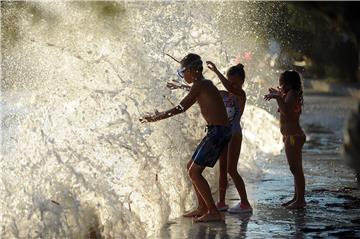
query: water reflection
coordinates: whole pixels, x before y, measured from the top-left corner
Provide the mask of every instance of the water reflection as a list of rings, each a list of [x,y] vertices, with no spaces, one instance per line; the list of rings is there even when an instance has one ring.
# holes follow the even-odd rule
[[[294,227],[295,235],[291,238],[298,239],[302,239],[304,238],[304,234],[302,229],[306,226],[306,222],[305,218],[306,214],[306,209],[300,209],[298,210],[294,210],[292,215],[293,215],[294,224],[295,228]]]
[[[226,216],[226,221],[219,223],[202,223],[196,224],[196,226],[190,229],[188,235],[195,235],[195,238],[206,238],[213,239],[218,238],[222,239],[237,238],[246,238],[247,234],[247,230],[248,224],[251,218],[252,214],[230,214]]]

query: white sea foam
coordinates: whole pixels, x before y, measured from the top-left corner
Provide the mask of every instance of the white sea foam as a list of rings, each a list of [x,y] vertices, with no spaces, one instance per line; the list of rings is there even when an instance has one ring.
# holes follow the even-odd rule
[[[20,2],[3,4],[2,13],[3,36],[2,63],[2,93],[1,97],[2,117],[2,148],[0,193],[1,197],[1,238],[41,237],[46,238],[81,238],[92,235],[116,238],[135,238],[156,237],[160,227],[171,218],[179,217],[181,213],[194,205],[195,199],[186,171],[185,166],[198,142],[204,136],[204,123],[196,106],[184,114],[154,124],[142,124],[137,120],[143,112],[169,108],[184,96],[184,92],[169,92],[165,87],[166,82],[174,78],[177,64],[162,54],[166,51],[179,58],[189,52],[195,52],[207,59],[213,60],[222,67],[229,67],[228,56],[236,55],[236,51],[227,52],[221,40],[224,36],[219,29],[219,15],[224,8],[213,3],[149,3],[75,2],[61,3]],[[277,154],[281,148],[277,122],[271,115],[261,108],[248,104],[243,117],[244,137],[240,168],[251,171],[250,176],[261,177],[261,168],[258,164],[266,154]],[[216,170],[206,170],[205,175],[216,189]],[[215,79],[211,72],[205,71],[206,76]],[[250,84],[255,71],[247,78]],[[244,45],[247,39],[237,39]],[[256,92],[248,92],[249,97],[254,96]],[[169,101],[162,96],[167,95]]]

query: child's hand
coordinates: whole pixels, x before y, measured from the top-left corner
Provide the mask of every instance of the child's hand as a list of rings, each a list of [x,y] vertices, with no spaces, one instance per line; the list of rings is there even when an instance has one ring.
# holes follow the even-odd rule
[[[152,118],[151,115],[146,115],[142,117],[138,120],[141,122],[142,123],[152,122]]]
[[[284,89],[280,86],[278,86],[277,89],[283,96],[285,94]]]
[[[170,82],[169,81],[166,85],[166,87],[170,89],[170,90],[179,89],[181,86],[178,85]]]
[[[271,100],[272,99],[276,98],[277,97],[273,94],[269,93],[269,94],[264,95],[264,99],[267,101]]]
[[[269,94],[273,94],[277,95],[275,94],[281,95],[281,90],[280,92],[279,87],[277,90],[273,88],[269,88]]]
[[[209,61],[206,61],[206,63],[209,69],[215,72],[217,71],[217,67],[216,66],[213,62]]]
[[[269,88],[269,94],[266,94],[264,97],[265,100],[268,101],[272,99],[277,99],[275,98],[281,97],[281,93],[280,91],[273,88]]]
[[[157,117],[160,114],[156,109],[154,114],[152,114],[147,112],[146,115],[145,115],[138,120],[142,123],[153,122],[154,122],[158,120]]]

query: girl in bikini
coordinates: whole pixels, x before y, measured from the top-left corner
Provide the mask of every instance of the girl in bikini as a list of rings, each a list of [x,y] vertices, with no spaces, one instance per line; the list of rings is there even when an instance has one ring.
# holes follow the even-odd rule
[[[306,140],[306,137],[299,123],[299,120],[303,103],[303,94],[301,78],[298,72],[294,71],[285,71],[280,76],[278,89],[270,88],[268,94],[264,96],[264,99],[268,101],[275,98],[279,107],[278,111],[280,114],[280,130],[283,136],[283,140],[285,147],[285,153],[290,169],[290,170],[294,177],[294,195],[292,199],[281,205],[289,209],[303,208],[306,204],[304,194],[305,196],[305,181],[302,163],[302,148]]]

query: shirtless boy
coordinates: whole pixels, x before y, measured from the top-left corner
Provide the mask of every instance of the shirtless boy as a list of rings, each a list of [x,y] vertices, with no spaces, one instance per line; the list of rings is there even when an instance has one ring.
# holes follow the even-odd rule
[[[228,143],[231,137],[231,130],[229,124],[226,110],[221,96],[218,90],[211,81],[205,79],[202,73],[203,70],[202,61],[199,55],[190,53],[180,61],[181,68],[178,70],[178,74],[185,79],[187,83],[192,84],[190,91],[186,97],[181,101],[179,105],[169,110],[162,112],[155,111],[154,114],[147,115],[140,119],[141,122],[153,122],[171,117],[180,113],[184,112],[196,102],[199,104],[201,113],[207,123],[207,134],[196,149],[191,159],[187,164],[188,173],[191,179],[198,201],[198,208],[184,215],[184,217],[195,217],[195,222],[220,221],[225,220],[217,208],[212,197],[210,188],[208,183],[202,175],[203,170],[207,167],[212,167],[214,166],[222,151]]]

